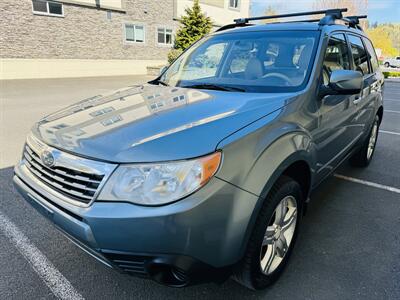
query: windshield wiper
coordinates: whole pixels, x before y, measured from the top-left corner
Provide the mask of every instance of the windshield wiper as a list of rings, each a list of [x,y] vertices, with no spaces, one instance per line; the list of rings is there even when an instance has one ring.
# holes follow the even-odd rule
[[[190,85],[180,86],[184,88],[204,89],[216,90],[225,91],[232,91],[245,92],[246,90],[242,88],[228,86],[213,84],[192,84],[194,85]]]
[[[155,79],[150,81],[149,80],[148,84],[157,85],[169,86],[169,84],[167,82],[163,81],[160,79]]]
[[[160,80],[155,81],[159,84],[163,85],[164,86],[169,86],[169,84],[161,80]]]

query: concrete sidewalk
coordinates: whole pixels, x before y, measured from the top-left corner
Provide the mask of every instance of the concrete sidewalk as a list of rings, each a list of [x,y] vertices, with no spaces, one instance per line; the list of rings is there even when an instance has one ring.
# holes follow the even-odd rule
[[[43,79],[21,80],[4,80],[0,81],[0,168],[8,167],[14,165],[19,158],[26,135],[29,131],[32,125],[42,117],[83,99],[97,95],[107,93],[120,88],[137,84],[144,83],[154,78],[149,76],[141,75],[136,76],[94,77],[61,79]]]

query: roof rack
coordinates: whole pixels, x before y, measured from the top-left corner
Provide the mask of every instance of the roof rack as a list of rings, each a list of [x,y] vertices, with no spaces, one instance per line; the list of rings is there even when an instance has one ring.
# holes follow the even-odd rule
[[[315,15],[326,14],[323,18],[319,19],[315,19],[294,21],[287,21],[290,22],[318,22],[319,25],[334,25],[336,20],[342,20],[350,27],[362,30],[361,26],[359,26],[359,19],[367,18],[367,15],[355,16],[350,16],[344,17],[342,13],[347,12],[348,8],[340,8],[336,9],[333,9],[314,11],[276,15],[254,17],[234,19],[234,23],[223,26],[216,31],[221,31],[237,27],[241,27],[253,25],[248,22],[250,21],[265,20],[272,19],[285,18],[303,16]]]
[[[263,20],[281,18],[304,16],[314,15],[325,14],[325,16],[321,21],[327,17],[332,18],[334,20],[343,18],[342,12],[347,12],[347,8],[341,8],[339,9],[333,9],[314,11],[298,13],[293,13],[277,15],[263,16],[256,17],[242,18],[236,19],[233,21],[237,24],[240,24],[247,23],[250,21]]]
[[[366,19],[367,17],[367,15],[362,15],[358,16],[347,16],[341,19],[349,26],[358,29],[362,31],[363,30],[361,26],[359,25],[360,23],[360,19]]]

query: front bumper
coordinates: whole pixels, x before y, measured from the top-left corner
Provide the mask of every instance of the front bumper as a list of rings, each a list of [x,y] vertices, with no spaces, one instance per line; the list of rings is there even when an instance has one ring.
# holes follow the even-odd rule
[[[173,204],[156,207],[148,207],[120,202],[94,202],[88,207],[75,206],[60,200],[56,193],[44,188],[43,183],[31,174],[23,164],[18,164],[15,169],[14,183],[20,194],[40,212],[49,219],[79,247],[106,265],[134,275],[148,276],[162,283],[173,286],[180,286],[205,281],[216,281],[228,275],[230,267],[239,261],[244,252],[251,217],[257,201],[257,197],[215,177],[205,186],[197,192],[186,198]]]

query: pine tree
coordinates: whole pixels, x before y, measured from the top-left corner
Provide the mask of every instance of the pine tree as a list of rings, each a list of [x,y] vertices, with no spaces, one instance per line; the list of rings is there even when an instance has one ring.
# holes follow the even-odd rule
[[[174,50],[171,51],[169,57],[169,61],[173,60],[174,56],[179,53],[180,53],[190,46],[195,42],[211,31],[212,27],[212,22],[210,18],[206,16],[201,10],[198,0],[194,0],[193,8],[185,8],[185,15],[183,15],[179,21],[180,27],[177,32],[175,39],[174,46]]]

